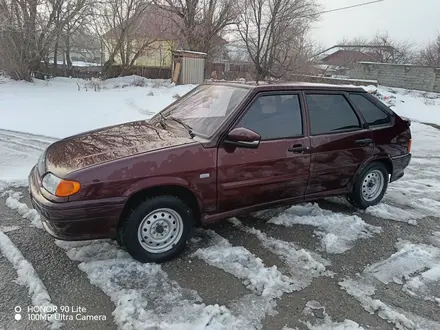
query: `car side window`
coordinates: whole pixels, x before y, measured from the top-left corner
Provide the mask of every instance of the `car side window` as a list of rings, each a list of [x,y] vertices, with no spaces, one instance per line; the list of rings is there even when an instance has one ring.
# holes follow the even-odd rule
[[[391,122],[391,116],[373,103],[364,96],[360,94],[355,94],[350,94],[350,98],[363,115],[367,123],[371,126],[375,126],[386,125]]]
[[[332,133],[336,133],[341,131],[361,129],[361,125],[360,120],[351,106],[343,95],[337,94],[306,94],[306,100],[309,114],[311,135],[315,135]]]
[[[269,140],[300,136],[303,135],[302,118],[299,97],[297,94],[282,94],[278,95],[267,95],[258,97],[235,127],[244,127],[254,131],[260,135],[262,140]]]

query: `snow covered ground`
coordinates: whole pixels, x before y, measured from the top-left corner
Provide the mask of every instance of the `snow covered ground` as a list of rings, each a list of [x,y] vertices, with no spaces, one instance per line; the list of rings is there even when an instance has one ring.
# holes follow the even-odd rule
[[[37,80],[33,83],[8,81],[0,82],[0,129],[10,130],[58,138],[63,138],[78,133],[101,127],[137,120],[147,119],[175,100],[173,96],[177,94],[181,96],[190,91],[195,85],[184,85],[176,86],[165,80],[150,80],[135,76],[129,76],[99,81],[87,82],[81,79],[69,78],[55,78],[48,81]]]
[[[182,96],[195,87],[194,85],[175,86],[164,80],[150,80],[135,76],[130,76],[102,81],[87,82],[81,79],[55,78],[49,81],[36,80],[32,83],[11,81],[0,76],[0,149],[2,153],[0,160],[0,180],[18,180],[25,178],[30,169],[46,146],[58,139],[97,128],[137,120],[147,119],[174,101],[177,95]]]
[[[56,139],[94,128],[132,120],[148,118],[174,100],[173,94],[182,95],[195,86],[171,86],[166,82],[142,80],[134,76],[88,85],[83,81],[57,78],[49,82],[23,83],[0,80],[0,277],[0,329],[41,329],[46,327],[68,329],[244,329],[311,329],[315,330],[338,329],[371,329],[440,330],[440,144],[440,129],[413,121],[413,159],[403,178],[390,186],[382,204],[360,212],[339,198],[295,206],[267,222],[240,222],[236,218],[208,229],[198,229],[187,250],[181,257],[163,265],[141,264],[133,260],[110,239],[84,242],[65,242],[52,239],[41,228],[40,215],[31,207],[25,186],[27,173],[47,145]],[[378,91],[397,113],[421,122],[440,124],[440,101],[439,95],[379,87]],[[106,315],[106,320],[95,321],[59,320],[56,314],[47,313],[48,322],[29,320],[24,312],[18,321],[13,307],[30,305],[58,306],[75,305],[86,307],[93,314]]]

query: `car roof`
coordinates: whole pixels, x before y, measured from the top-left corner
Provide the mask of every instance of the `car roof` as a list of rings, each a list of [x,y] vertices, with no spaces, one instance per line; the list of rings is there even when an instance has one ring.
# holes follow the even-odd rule
[[[223,81],[221,82],[206,82],[203,84],[228,86],[232,87],[252,89],[258,91],[278,91],[301,90],[311,90],[334,91],[363,92],[367,93],[362,87],[349,85],[341,85],[320,83],[298,82],[274,82],[269,83],[263,82],[258,84],[245,82],[227,82]]]

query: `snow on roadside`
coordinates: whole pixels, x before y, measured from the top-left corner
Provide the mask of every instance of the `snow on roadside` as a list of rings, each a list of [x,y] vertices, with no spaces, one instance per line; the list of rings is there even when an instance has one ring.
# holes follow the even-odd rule
[[[91,282],[105,292],[115,304],[116,308],[113,314],[115,321],[119,328],[124,329],[140,330],[152,328],[157,329],[183,330],[222,329],[241,330],[254,329],[247,319],[241,316],[237,316],[224,306],[214,305],[205,305],[196,291],[182,288],[176,281],[171,280],[158,264],[143,264],[133,260],[114,243],[109,240],[66,242],[57,240],[56,244],[65,250],[71,260],[82,261],[78,267],[86,273]]]
[[[322,276],[334,276],[333,272],[327,270],[326,267],[331,265],[330,261],[313,252],[300,247],[293,243],[273,238],[269,236],[257,229],[245,226],[237,219],[235,218],[229,220],[239,229],[245,232],[255,235],[260,241],[262,245],[274,254],[278,256],[287,266],[290,274],[295,283],[295,290],[302,290],[311,284],[314,278]]]
[[[2,116],[0,123],[0,129],[6,129],[61,138],[101,127],[113,125],[131,121],[148,119],[153,115],[175,101],[174,95],[177,94],[181,96],[193,89],[196,85],[184,85],[174,86],[168,81],[155,81],[136,76],[130,76],[93,82],[80,79],[63,78],[59,77],[46,81],[36,80],[32,83],[10,81],[0,85],[0,112]],[[93,91],[96,85],[99,91]],[[85,86],[89,86],[86,91]]]
[[[359,217],[355,215],[349,215],[322,209],[315,203],[306,203],[308,204],[295,205],[282,214],[271,219],[268,223],[290,227],[297,224],[304,225],[310,225],[318,228],[313,232],[321,238],[321,246],[323,250],[329,253],[342,253],[353,247],[355,241],[362,238],[369,238],[378,233],[382,233],[382,228],[368,224]]]
[[[383,302],[379,299],[371,297],[376,294],[376,286],[381,283],[386,284],[393,282],[401,286],[402,291],[413,297],[439,302],[439,298],[430,295],[431,289],[431,285],[437,285],[440,278],[440,248],[424,244],[415,244],[408,241],[401,240],[396,243],[397,252],[386,259],[366,267],[363,272],[356,277],[352,278],[347,278],[338,283],[342,289],[359,301],[366,311],[372,313],[376,313],[382,318],[394,324],[400,329],[440,329],[440,323],[429,320],[402,309]]]
[[[16,270],[18,276],[17,283],[28,287],[32,302],[33,305],[44,308],[48,311],[56,310],[56,306],[52,302],[49,294],[44,284],[39,277],[32,264],[27,261],[18,249],[9,238],[9,237],[0,230],[0,251],[8,260]],[[46,313],[47,318],[51,325],[51,329],[59,329],[63,324],[57,319],[56,314],[50,313]],[[45,314],[44,311],[40,314]]]
[[[392,109],[398,114],[404,116],[416,121],[436,124],[440,125],[440,94],[434,93],[411,90],[407,90],[398,88],[392,88],[383,86],[379,86],[378,91],[381,95],[387,97],[388,100],[392,100],[393,105]]]
[[[26,204],[19,201],[23,196],[21,192],[15,192],[10,190],[2,193],[1,197],[9,196],[6,200],[6,206],[13,210],[15,210],[24,218],[30,220],[32,225],[39,229],[43,229],[43,227],[39,213],[33,208],[29,208]]]

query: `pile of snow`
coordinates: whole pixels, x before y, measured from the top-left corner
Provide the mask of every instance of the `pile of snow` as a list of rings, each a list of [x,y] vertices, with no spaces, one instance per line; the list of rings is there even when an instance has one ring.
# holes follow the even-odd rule
[[[366,330],[357,323],[353,321],[346,319],[342,322],[334,322],[331,318],[326,311],[325,307],[323,306],[317,301],[312,300],[307,302],[305,307],[303,310],[303,314],[310,316],[315,316],[323,320],[317,321],[314,325],[309,321],[305,322],[300,320],[300,322],[306,325],[309,330]],[[284,330],[295,330],[286,326],[281,329]],[[294,329],[298,330],[298,328]]]
[[[129,76],[102,81],[98,80],[87,81],[80,79],[58,77],[47,81],[37,80],[33,83],[9,81],[0,85],[0,112],[1,116],[0,129],[12,130],[57,138],[61,138],[97,128],[131,121],[148,119],[174,101],[173,95],[177,94],[181,96],[193,89],[196,85],[183,85],[175,86],[168,81],[161,81],[151,80],[136,76]]]
[[[315,252],[309,251],[293,243],[273,238],[269,236],[257,229],[245,226],[238,219],[234,218],[229,220],[239,229],[247,233],[253,234],[258,238],[262,245],[274,254],[278,256],[287,266],[292,279],[294,280],[296,290],[302,290],[311,284],[314,278],[321,276],[328,276],[333,277],[334,273],[325,269],[332,264],[329,260],[323,258]]]
[[[301,205],[295,205],[282,214],[271,219],[269,223],[291,227],[298,224],[305,225],[310,225],[316,227],[315,234],[321,238],[321,248],[329,253],[342,253],[352,248],[356,240],[363,238],[371,238],[374,234],[382,232],[382,228],[368,224],[362,220],[359,216],[340,213],[322,209],[315,203],[309,203]]]
[[[43,227],[39,213],[33,208],[29,208],[26,204],[19,201],[23,196],[21,192],[15,192],[10,190],[3,192],[0,196],[3,197],[8,196],[6,200],[6,206],[12,209],[17,211],[23,218],[31,221],[31,225],[39,229],[43,229]]]
[[[21,229],[21,227],[19,226],[0,226],[0,232],[1,232],[5,233],[15,231]]]
[[[280,298],[283,293],[295,290],[294,282],[288,277],[280,273],[276,266],[266,267],[261,259],[257,257],[241,246],[232,246],[227,240],[211,230],[205,231],[210,237],[213,244],[206,248],[199,249],[193,254],[211,265],[219,268],[233,275],[238,278],[243,280],[243,284],[250,290],[259,295],[276,298]]]

